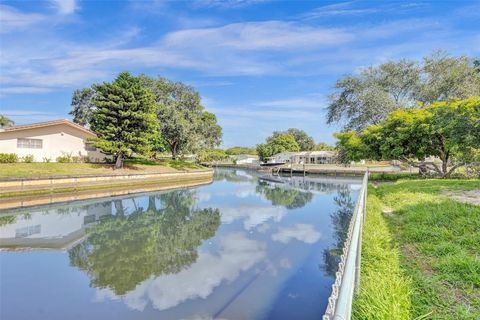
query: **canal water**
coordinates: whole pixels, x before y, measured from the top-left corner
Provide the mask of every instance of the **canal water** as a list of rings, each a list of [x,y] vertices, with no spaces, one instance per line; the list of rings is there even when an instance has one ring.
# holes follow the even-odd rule
[[[52,205],[27,209],[10,214],[0,212],[0,319],[38,319],[246,319],[320,319],[325,310],[348,226],[361,183],[358,178],[310,176],[272,177],[249,171],[221,169],[215,171],[214,183],[200,187]]]

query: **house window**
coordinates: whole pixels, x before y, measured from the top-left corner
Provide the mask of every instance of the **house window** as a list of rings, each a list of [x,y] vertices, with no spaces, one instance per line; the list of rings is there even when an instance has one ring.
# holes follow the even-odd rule
[[[95,146],[94,148],[94,143],[92,142],[85,142],[85,150],[88,151],[95,151],[97,150]]]
[[[41,139],[32,139],[22,138],[18,138],[17,141],[17,148],[21,148],[38,149],[42,149],[43,147],[43,140]]]

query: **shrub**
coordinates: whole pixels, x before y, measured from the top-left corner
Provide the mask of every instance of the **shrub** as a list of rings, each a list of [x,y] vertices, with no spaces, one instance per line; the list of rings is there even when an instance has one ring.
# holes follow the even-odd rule
[[[83,156],[81,160],[82,162],[87,163],[91,163],[92,161],[92,159],[88,156]]]
[[[27,155],[23,157],[22,156],[23,162],[28,163],[32,163],[34,160],[34,156],[32,155]]]
[[[62,163],[71,163],[73,160],[73,158],[71,154],[72,153],[68,153],[62,152],[62,155],[57,157],[56,160],[57,162]]]
[[[73,163],[78,163],[82,162],[82,158],[79,156],[73,156],[72,155],[71,160]]]
[[[14,153],[0,153],[0,163],[16,163],[18,160],[18,156]]]
[[[43,157],[43,162],[48,163],[52,162],[51,161],[51,157]]]

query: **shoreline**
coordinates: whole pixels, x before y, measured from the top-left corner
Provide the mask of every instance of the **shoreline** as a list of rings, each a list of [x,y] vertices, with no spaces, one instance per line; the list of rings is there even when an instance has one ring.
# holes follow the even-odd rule
[[[146,178],[145,175],[134,175],[136,179],[131,179],[103,181],[99,183],[83,182],[84,183],[75,182],[56,184],[38,184],[22,189],[0,188],[0,214],[4,210],[9,210],[19,208],[25,208],[40,205],[112,196],[125,195],[137,193],[197,186],[211,183],[213,180],[213,169],[194,172],[185,172],[162,174],[158,174],[153,178]]]

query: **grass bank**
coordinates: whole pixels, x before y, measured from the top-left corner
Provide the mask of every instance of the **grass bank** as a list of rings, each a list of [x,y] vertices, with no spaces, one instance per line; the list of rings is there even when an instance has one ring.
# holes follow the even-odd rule
[[[375,189],[370,188],[363,242],[361,292],[356,298],[354,305],[355,319],[480,319],[480,206],[458,202],[445,196],[444,191],[480,189],[480,180],[430,180],[400,180],[393,184],[382,184]],[[382,214],[384,208],[392,208],[392,213]]]
[[[111,164],[72,163],[0,163],[0,177],[37,177],[46,176],[69,175],[96,174],[102,175],[109,174],[129,174],[155,172],[174,172],[178,170],[193,170],[203,168],[202,166],[189,162],[177,160],[161,160],[157,161],[139,160],[126,160],[125,165],[123,169],[114,170]]]

